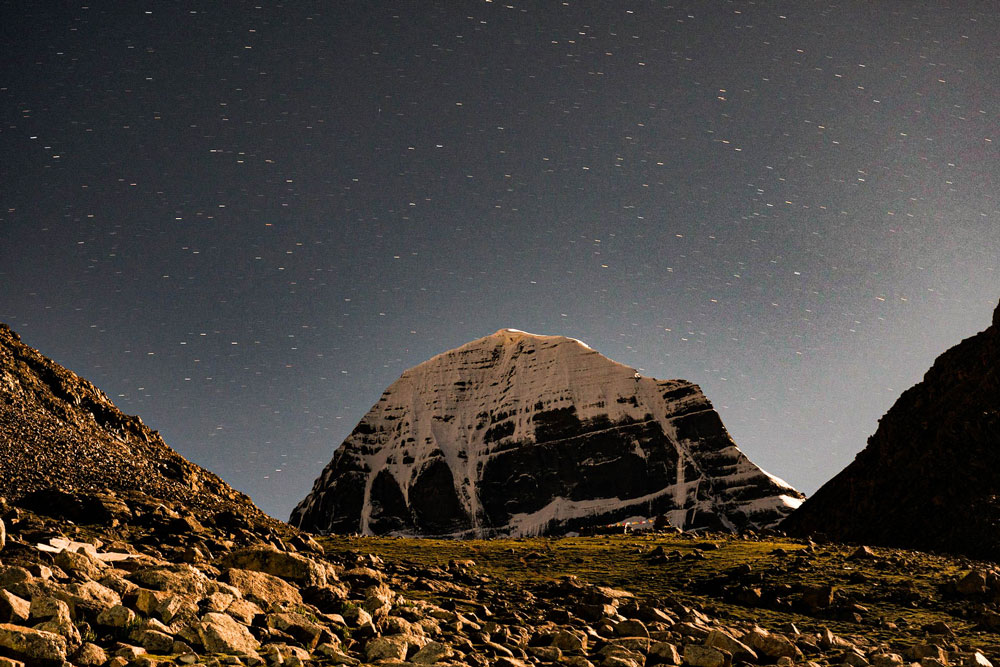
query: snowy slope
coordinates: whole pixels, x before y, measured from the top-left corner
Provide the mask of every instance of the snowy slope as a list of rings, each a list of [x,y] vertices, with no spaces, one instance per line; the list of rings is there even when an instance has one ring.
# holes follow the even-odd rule
[[[349,436],[290,519],[293,524],[318,531],[452,535],[538,534],[665,512],[678,527],[737,527],[774,524],[802,500],[800,493],[756,467],[738,450],[699,387],[681,380],[662,381],[639,376],[635,370],[610,360],[575,339],[504,329],[433,358],[409,370],[391,385]]]

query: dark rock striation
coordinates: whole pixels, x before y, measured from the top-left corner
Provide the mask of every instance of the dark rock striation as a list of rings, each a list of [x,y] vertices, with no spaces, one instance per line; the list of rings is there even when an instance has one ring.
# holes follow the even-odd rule
[[[834,540],[952,552],[994,560],[1000,559],[1000,305],[989,328],[951,348],[937,359],[920,383],[904,392],[884,417],[865,448],[856,459],[785,520],[780,527],[793,535],[822,534]]]
[[[470,536],[550,534],[663,515],[680,528],[740,529],[773,525],[803,498],[800,493],[756,467],[734,444],[707,398],[695,384],[681,380],[662,381],[641,376],[634,370],[605,358],[579,341],[557,336],[539,336],[507,329],[444,353],[404,373],[360,422],[290,517],[294,526],[320,532]]]
[[[188,461],[166,445],[158,433],[145,426],[139,417],[123,415],[98,388],[24,344],[10,328],[0,323],[0,496],[34,510],[78,522],[87,519],[107,519],[130,513],[126,501],[141,499],[148,505],[171,500],[203,515],[227,511],[258,521],[265,518],[246,495],[239,493],[213,474]]]

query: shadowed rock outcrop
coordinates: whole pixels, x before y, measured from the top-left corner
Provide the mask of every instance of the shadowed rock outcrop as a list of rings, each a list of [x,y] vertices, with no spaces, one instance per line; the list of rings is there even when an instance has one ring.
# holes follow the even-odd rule
[[[290,517],[293,525],[318,532],[469,536],[556,534],[617,522],[666,515],[677,527],[731,530],[773,525],[799,503],[802,494],[753,465],[733,442],[711,404],[698,387],[688,381],[649,379],[572,339],[505,329],[437,356],[403,373],[355,428]]]
[[[904,392],[884,417],[865,448],[857,458],[782,523],[781,528],[799,536],[815,532],[836,540],[951,552],[995,560],[1000,558],[1000,306],[996,307],[991,327],[946,351],[935,362],[920,383]]]

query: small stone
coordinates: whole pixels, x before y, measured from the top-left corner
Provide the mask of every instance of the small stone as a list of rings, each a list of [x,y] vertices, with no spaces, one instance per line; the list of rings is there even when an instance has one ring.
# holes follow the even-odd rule
[[[0,519],[0,551],[2,551],[5,545],[6,541],[6,530],[5,525],[2,519]]]

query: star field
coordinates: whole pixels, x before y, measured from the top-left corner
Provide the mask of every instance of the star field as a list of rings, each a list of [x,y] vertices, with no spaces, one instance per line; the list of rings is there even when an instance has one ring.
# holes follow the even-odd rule
[[[809,494],[854,458],[887,408],[946,348],[986,327],[1000,292],[1000,161],[1000,23],[993,2],[781,2],[347,2],[248,3],[0,4],[5,52],[0,83],[0,314],[29,344],[100,386],[126,412],[139,414],[183,455],[219,474],[276,517],[285,518],[356,422],[403,370],[445,350],[504,327],[580,338],[601,353],[656,377],[699,382],[750,459]]]

